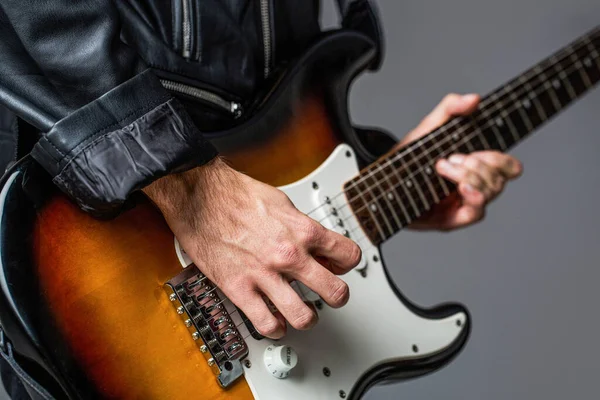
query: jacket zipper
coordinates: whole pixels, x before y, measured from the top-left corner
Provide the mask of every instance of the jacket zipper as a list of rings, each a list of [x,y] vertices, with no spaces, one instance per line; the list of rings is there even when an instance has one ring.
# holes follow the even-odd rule
[[[181,0],[182,8],[182,36],[183,34],[182,43],[182,56],[188,60],[191,56],[191,28],[190,9],[190,5],[189,0]]]
[[[263,38],[264,54],[264,77],[267,78],[270,73],[270,68],[272,53],[272,46],[270,26],[270,0],[261,0],[260,6]]]
[[[212,92],[192,86],[168,80],[160,80],[161,83],[167,90],[183,94],[212,104],[232,114],[234,118],[240,118],[243,114],[243,108],[241,104],[233,101],[229,101],[218,95]]]

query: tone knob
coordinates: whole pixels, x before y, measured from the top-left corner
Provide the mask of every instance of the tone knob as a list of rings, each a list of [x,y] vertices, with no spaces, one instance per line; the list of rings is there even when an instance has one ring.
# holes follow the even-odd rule
[[[264,356],[264,361],[267,369],[275,378],[283,379],[287,377],[292,369],[297,365],[298,357],[294,349],[286,345],[270,345],[265,349]]]

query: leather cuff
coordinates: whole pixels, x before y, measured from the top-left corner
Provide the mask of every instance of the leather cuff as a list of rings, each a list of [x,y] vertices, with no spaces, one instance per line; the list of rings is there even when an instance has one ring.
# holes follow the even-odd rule
[[[181,172],[206,163],[217,155],[216,149],[202,136],[181,104],[164,90],[154,75],[147,71],[126,82],[57,123],[49,133],[37,143],[31,154],[52,176],[54,183],[77,203],[81,209],[99,218],[110,218],[118,215],[130,194],[157,179],[170,173]]]

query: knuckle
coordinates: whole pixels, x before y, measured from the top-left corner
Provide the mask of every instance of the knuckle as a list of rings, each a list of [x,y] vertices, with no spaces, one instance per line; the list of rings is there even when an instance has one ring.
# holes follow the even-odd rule
[[[282,241],[277,245],[274,256],[274,261],[273,263],[275,267],[283,267],[298,263],[302,252],[298,245],[290,241]]]
[[[307,243],[313,242],[319,238],[322,234],[322,226],[311,219],[307,217],[305,222],[303,224],[302,228],[300,232],[302,242]]]
[[[301,330],[305,330],[309,329],[314,325],[316,321],[316,317],[314,313],[307,308],[307,309],[295,315],[289,323],[296,329]]]

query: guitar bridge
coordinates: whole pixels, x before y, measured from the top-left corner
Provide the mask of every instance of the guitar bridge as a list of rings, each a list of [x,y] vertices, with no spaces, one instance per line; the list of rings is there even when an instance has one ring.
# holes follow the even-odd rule
[[[164,286],[166,292],[176,311],[180,315],[190,334],[215,374],[219,383],[223,387],[227,387],[243,374],[243,367],[240,361],[248,355],[248,349],[238,327],[244,326],[244,321],[235,307],[218,289],[212,282],[192,264],[179,274],[167,282]]]

